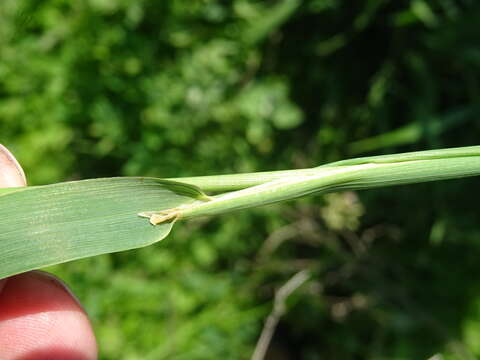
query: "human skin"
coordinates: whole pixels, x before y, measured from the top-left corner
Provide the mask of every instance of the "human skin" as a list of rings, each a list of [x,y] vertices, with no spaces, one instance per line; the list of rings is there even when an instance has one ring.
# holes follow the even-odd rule
[[[78,301],[63,282],[51,275],[41,271],[33,271],[0,280],[0,360],[90,360],[97,359],[97,347],[95,337],[89,320],[84,310]],[[0,187],[26,186],[26,180],[22,169],[11,153],[5,147],[0,144]]]

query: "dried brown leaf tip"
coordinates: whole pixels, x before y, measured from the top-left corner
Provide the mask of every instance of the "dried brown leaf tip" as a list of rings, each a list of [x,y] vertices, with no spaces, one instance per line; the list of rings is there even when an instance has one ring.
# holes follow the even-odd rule
[[[180,218],[181,212],[180,208],[172,208],[174,209],[162,210],[164,211],[148,212],[143,212],[138,214],[139,216],[149,218],[151,224],[153,225],[157,225],[165,222],[174,221],[178,220]]]

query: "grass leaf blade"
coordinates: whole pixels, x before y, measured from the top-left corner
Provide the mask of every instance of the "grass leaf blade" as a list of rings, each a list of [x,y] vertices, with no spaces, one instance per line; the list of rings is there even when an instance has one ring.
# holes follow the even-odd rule
[[[33,269],[81,258],[145,246],[161,240],[167,236],[173,226],[172,222],[153,227],[136,214],[147,207],[160,210],[194,202],[203,194],[198,188],[185,184],[150,178],[110,178],[68,182],[38,187],[26,188],[0,196],[0,278]]]

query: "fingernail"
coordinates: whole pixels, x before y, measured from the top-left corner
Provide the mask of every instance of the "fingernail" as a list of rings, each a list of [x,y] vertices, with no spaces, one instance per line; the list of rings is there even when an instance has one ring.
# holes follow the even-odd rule
[[[11,187],[26,186],[26,178],[23,170],[11,152],[4,146],[0,143],[0,187]]]
[[[85,313],[87,313],[85,309],[78,298],[71,290],[65,282],[59,278],[54,275],[53,274],[38,270],[34,270],[30,272],[33,273],[45,279],[45,278],[53,282],[58,286],[60,287],[70,295],[75,301],[83,311]]]

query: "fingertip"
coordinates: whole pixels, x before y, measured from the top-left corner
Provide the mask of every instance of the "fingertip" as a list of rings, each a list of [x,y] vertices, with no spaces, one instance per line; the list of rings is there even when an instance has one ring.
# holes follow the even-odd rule
[[[87,316],[81,306],[65,285],[53,276],[40,272],[30,272],[9,278],[0,294],[0,359],[5,360],[57,359],[80,360],[91,360],[97,358],[97,347],[93,331]]]
[[[3,289],[6,283],[7,279],[0,279],[0,296],[1,294]]]
[[[0,187],[17,187],[26,185],[26,177],[24,172],[22,168],[16,159],[10,151],[4,146],[0,143]]]

